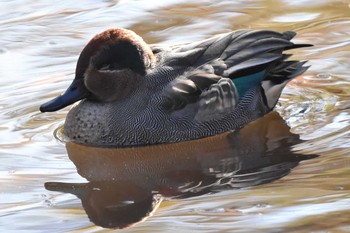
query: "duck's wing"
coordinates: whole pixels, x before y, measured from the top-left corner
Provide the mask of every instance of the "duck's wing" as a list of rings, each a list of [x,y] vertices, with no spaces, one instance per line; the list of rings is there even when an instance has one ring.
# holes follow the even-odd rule
[[[301,66],[305,63],[297,61],[284,61],[290,56],[283,54],[283,51],[290,49],[309,46],[308,44],[295,44],[290,41],[296,34],[293,32],[289,32],[280,33],[272,31],[258,31],[243,30],[217,36],[201,42],[191,43],[173,47],[171,52],[164,64],[174,67],[190,67],[181,75],[172,81],[165,89],[163,93],[167,100],[164,106],[169,110],[175,111],[183,108],[187,105],[195,102],[199,102],[199,112],[227,112],[232,110],[249,89],[261,85],[264,89],[266,100],[266,105],[272,109],[279,97],[280,93],[289,80],[304,72],[308,68]]]

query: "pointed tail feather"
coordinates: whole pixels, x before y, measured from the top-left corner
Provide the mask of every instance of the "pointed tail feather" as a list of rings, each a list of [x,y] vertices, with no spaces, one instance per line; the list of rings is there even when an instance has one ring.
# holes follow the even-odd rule
[[[265,97],[265,102],[267,106],[271,109],[275,106],[282,92],[284,87],[294,78],[305,72],[310,66],[303,66],[307,61],[283,61],[269,72],[266,77],[262,82],[262,87],[264,91]]]

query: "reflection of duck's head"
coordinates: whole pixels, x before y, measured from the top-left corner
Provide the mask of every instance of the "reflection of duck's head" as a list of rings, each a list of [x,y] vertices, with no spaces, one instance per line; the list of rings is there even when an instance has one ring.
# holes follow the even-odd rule
[[[79,100],[85,99],[68,113],[63,133],[73,141],[86,145],[101,146],[124,147],[186,141],[219,134],[232,130],[236,130],[271,111],[277,102],[282,90],[289,81],[304,72],[308,67],[303,67],[304,62],[285,60],[290,56],[282,53],[286,50],[308,46],[304,44],[294,44],[290,40],[295,36],[294,32],[253,31],[244,30],[215,36],[204,41],[172,46],[149,46],[140,37],[130,30],[114,28],[95,35],[82,51],[77,63],[75,80],[64,94],[41,106],[40,111],[56,111]]]
[[[151,214],[161,202],[160,196],[147,192],[142,188],[127,182],[124,184],[121,182],[100,182],[78,183],[57,183],[49,182],[45,184],[46,189],[53,191],[61,191],[73,194],[79,197],[86,212],[92,222],[99,226],[107,228],[125,228],[143,220],[143,219]]]

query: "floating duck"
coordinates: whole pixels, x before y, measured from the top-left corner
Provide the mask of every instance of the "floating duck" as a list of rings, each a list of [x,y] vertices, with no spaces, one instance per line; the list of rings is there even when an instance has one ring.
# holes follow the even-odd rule
[[[122,28],[115,28],[104,31],[92,38],[82,51],[79,57],[73,82],[63,94],[39,107],[42,112],[50,112],[59,110],[77,101],[83,100],[70,110],[65,121],[63,132],[71,141],[92,146],[115,147],[125,147],[185,141],[206,137],[230,131],[238,130],[250,122],[263,116],[272,110],[276,104],[283,89],[290,80],[306,71],[308,67],[304,65],[305,61],[287,60],[291,54],[283,54],[286,50],[310,46],[309,44],[295,44],[290,41],[297,33],[289,31],[281,33],[267,30],[240,30],[218,35],[202,41],[170,46],[148,45],[135,32]]]

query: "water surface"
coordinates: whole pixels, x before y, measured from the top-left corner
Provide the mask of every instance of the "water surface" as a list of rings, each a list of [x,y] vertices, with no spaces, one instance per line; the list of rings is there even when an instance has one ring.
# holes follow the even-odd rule
[[[350,54],[350,26],[349,1],[267,1],[147,1],[139,0],[74,2],[70,1],[1,1],[2,11],[0,15],[0,156],[0,229],[15,232],[22,230],[29,232],[91,232],[108,231],[92,216],[102,216],[104,220],[113,215],[100,211],[102,207],[128,206],[141,200],[146,200],[147,206],[138,223],[121,231],[130,232],[306,232],[350,232],[350,156],[350,100],[349,60]],[[297,32],[296,42],[316,44],[311,48],[299,49],[295,58],[309,61],[311,68],[302,76],[292,81],[285,90],[276,109],[291,129],[286,128],[284,121],[274,114],[255,124],[256,133],[248,131],[233,135],[225,135],[169,148],[159,147],[146,151],[101,152],[61,143],[54,135],[54,131],[62,125],[69,108],[53,113],[39,113],[39,105],[64,91],[74,77],[75,64],[80,51],[92,36],[114,26],[126,27],[137,32],[149,43],[167,44],[194,41],[234,29],[250,28],[254,29],[293,30]],[[94,153],[107,157],[112,170],[107,169],[105,160],[100,160]],[[171,151],[168,161],[163,159],[162,151]],[[108,156],[119,152],[119,162]],[[134,169],[122,170],[123,163]],[[195,145],[216,145],[209,148]],[[95,203],[95,209],[88,204]]]

